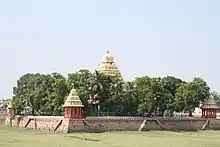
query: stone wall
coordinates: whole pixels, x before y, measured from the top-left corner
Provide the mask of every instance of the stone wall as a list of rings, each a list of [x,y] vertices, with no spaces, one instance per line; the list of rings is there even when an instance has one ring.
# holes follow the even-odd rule
[[[15,116],[15,118],[11,120],[9,119],[11,118],[7,117],[5,123],[6,125],[10,125],[14,127],[24,128],[31,129],[40,130],[51,131],[62,132],[66,132],[68,131],[69,119],[66,119],[62,116],[28,116],[24,117],[20,116]]]
[[[105,131],[138,131],[142,123],[144,123],[142,130],[192,130],[201,130],[202,128],[205,124],[207,120],[206,119],[198,118],[190,118],[186,117],[174,118],[154,118],[134,117],[89,117],[85,119],[86,122],[92,126],[92,127],[97,129],[100,128]],[[219,123],[219,130],[220,128],[220,120],[212,120],[216,122],[214,123]],[[206,128],[210,128],[209,123]],[[143,121],[146,120],[145,122]]]
[[[99,129],[101,131],[137,131],[145,118],[143,117],[117,117],[111,116],[109,117],[89,117],[85,118],[85,121],[94,129]]]
[[[214,120],[210,121],[210,128],[214,130],[220,130],[220,120]]]
[[[196,130],[207,129],[220,130],[220,120],[216,119],[208,120],[200,118],[181,117],[177,118],[156,118],[134,117],[113,117],[115,116],[107,117],[89,117],[82,119],[67,119],[62,116],[25,116],[27,117],[16,116],[12,121],[8,116],[4,124],[16,127],[25,128],[29,128],[37,130],[41,130],[59,132],[66,132],[64,133],[73,132],[92,132],[115,131],[138,131],[139,129],[145,131],[148,130]]]

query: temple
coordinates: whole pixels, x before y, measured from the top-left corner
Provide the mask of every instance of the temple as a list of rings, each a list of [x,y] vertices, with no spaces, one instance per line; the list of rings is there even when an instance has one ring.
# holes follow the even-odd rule
[[[202,107],[201,105],[202,113],[202,118],[215,118],[217,117],[216,112],[217,108],[218,108],[214,98],[211,94],[211,96],[209,98],[204,101]]]
[[[107,52],[102,58],[101,65],[100,63],[97,69],[98,72],[103,73],[106,75],[115,76],[119,76],[117,77],[122,78],[122,77],[121,73],[117,66],[115,62],[114,56],[108,51]]]
[[[63,106],[64,108],[64,117],[67,118],[82,118],[83,116],[82,108],[85,107],[82,104],[82,102],[77,94],[76,90],[73,88],[70,92],[70,93],[65,102]]]
[[[117,77],[121,80],[123,80],[121,73],[117,66],[115,62],[114,57],[108,50],[105,55],[102,58],[101,62],[98,66],[97,71],[100,73],[102,73],[106,75],[111,76]],[[90,115],[99,115],[100,108],[99,101],[95,101],[91,98],[92,99],[88,100],[89,105]],[[95,97],[97,96],[96,94]]]

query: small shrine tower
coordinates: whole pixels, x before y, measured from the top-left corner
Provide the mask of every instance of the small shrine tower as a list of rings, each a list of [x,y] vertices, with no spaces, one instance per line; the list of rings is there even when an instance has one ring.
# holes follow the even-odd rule
[[[218,108],[214,98],[212,94],[210,97],[211,98],[209,98],[204,101],[202,107],[201,105],[202,113],[202,118],[215,118],[217,117],[216,112],[217,108]]]
[[[107,53],[102,57],[101,64],[100,63],[97,69],[98,72],[103,73],[107,75],[113,76],[117,76],[122,79],[122,77],[121,73],[118,68],[115,62],[114,57],[108,50]]]
[[[83,107],[82,102],[78,96],[76,90],[73,88],[70,92],[70,93],[65,102],[63,106],[64,110],[64,118],[81,118],[83,117],[83,113],[82,115],[83,111],[82,109],[84,106]]]

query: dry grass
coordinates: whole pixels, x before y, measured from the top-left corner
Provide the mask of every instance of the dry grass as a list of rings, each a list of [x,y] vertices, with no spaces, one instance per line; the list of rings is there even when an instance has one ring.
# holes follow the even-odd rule
[[[220,147],[220,132],[218,131],[191,132],[170,132],[160,131],[138,132],[110,132],[97,134],[81,133],[63,134],[43,132],[38,132],[30,130],[18,129],[14,128],[12,129],[4,126],[0,126],[0,147],[61,147],[75,147],[73,146],[82,147],[177,147]]]

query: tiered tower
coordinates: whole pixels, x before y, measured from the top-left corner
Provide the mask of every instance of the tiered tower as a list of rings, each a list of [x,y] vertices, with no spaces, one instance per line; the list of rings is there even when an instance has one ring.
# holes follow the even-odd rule
[[[82,109],[84,106],[83,107],[82,102],[78,96],[76,90],[73,88],[70,92],[70,93],[65,102],[63,106],[64,108],[64,114],[65,112],[64,117],[67,118],[81,118],[83,117],[82,112],[83,114]]]
[[[103,73],[107,75],[113,76],[117,76],[121,78],[122,78],[121,72],[119,70],[114,60],[114,56],[108,51],[107,52],[102,58],[101,64],[98,66],[97,70],[98,72]]]

